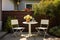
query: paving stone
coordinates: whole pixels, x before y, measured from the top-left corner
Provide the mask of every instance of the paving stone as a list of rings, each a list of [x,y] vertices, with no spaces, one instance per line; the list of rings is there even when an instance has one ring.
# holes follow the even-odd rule
[[[4,36],[7,32],[0,32],[0,38]]]
[[[60,40],[60,38],[54,37],[54,38],[50,36],[51,37],[46,38],[39,36],[35,36],[27,37],[23,37],[17,36],[19,37],[15,37],[10,33],[8,34],[0,40]],[[25,34],[24,33],[24,35],[25,35]]]

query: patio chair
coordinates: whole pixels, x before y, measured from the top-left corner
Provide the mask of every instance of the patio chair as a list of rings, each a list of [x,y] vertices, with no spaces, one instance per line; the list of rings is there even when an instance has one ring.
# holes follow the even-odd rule
[[[44,33],[44,38],[47,33],[47,31],[49,24],[49,20],[47,19],[41,19],[40,27],[36,27],[36,29],[40,35],[42,30]]]
[[[17,19],[13,19],[12,21],[11,19],[12,30],[14,35],[17,36],[16,33],[19,32],[20,33],[20,37],[22,32],[25,28],[23,27],[19,27],[18,20]],[[14,25],[15,25],[15,26],[14,27]],[[16,27],[16,25],[17,25],[17,26]]]

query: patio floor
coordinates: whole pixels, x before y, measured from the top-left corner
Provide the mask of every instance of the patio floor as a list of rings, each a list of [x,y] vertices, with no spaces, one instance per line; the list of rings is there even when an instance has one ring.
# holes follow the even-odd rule
[[[60,38],[50,36],[46,38],[45,38],[42,36],[38,36],[34,35],[36,36],[27,37],[26,33],[21,34],[26,36],[20,37],[21,36],[16,37],[11,34],[13,33],[10,33],[6,35],[1,39],[0,40],[60,40]],[[1,34],[0,33],[0,35],[1,35]]]
[[[1,38],[7,34],[7,32],[0,32],[0,38]]]

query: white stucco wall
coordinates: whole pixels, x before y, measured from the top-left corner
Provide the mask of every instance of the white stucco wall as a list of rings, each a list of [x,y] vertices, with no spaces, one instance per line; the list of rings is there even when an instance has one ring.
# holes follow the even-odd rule
[[[21,1],[19,6],[19,10],[24,10],[25,8],[26,3],[32,4],[37,3],[39,3],[39,1]]]
[[[2,0],[2,10],[14,10],[14,6],[13,2],[10,1],[12,0]]]
[[[14,10],[14,4],[15,3],[11,2],[11,0],[2,0],[2,10],[6,10],[4,11],[8,10],[6,11]],[[25,4],[28,3],[32,4],[40,2],[38,1],[27,1],[21,0],[21,1],[18,7],[20,11],[21,10],[24,10],[25,8]]]

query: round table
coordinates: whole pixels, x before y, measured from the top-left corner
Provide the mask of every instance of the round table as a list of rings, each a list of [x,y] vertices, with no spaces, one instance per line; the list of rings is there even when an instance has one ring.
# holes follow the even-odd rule
[[[23,24],[28,24],[29,30],[29,37],[31,34],[31,24],[37,24],[39,22],[23,22]]]

